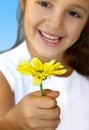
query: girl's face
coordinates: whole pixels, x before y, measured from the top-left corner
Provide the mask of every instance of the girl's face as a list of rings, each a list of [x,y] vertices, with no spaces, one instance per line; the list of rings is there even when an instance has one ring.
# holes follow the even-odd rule
[[[42,60],[46,58],[46,60],[55,59],[58,61],[61,60],[65,50],[67,49],[75,43],[78,39],[81,33],[88,18],[89,12],[89,0],[26,0],[26,2],[24,12],[24,28],[26,36],[27,44],[31,54],[33,56],[39,57]]]

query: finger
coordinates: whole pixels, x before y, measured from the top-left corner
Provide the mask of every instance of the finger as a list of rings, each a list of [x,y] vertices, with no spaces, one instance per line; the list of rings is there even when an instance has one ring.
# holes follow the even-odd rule
[[[57,106],[57,101],[54,99],[50,97],[46,96],[39,96],[29,95],[28,98],[29,107],[31,104],[33,107],[40,108],[53,108]]]
[[[45,89],[44,92],[45,92],[45,96],[40,96],[40,91],[37,91],[32,93],[28,95],[29,97],[29,103],[34,105],[35,107],[44,108],[52,108],[57,106],[57,101],[54,99],[57,98],[59,96],[59,92],[58,91],[54,91],[47,89]]]
[[[36,117],[38,117],[44,120],[44,119],[47,120],[51,120],[59,118],[60,114],[60,108],[57,106],[56,108],[50,109],[41,109],[37,110],[40,112],[37,112]]]
[[[36,130],[55,130],[55,128],[35,128],[37,129],[33,129]]]
[[[60,93],[57,91],[46,89],[45,88],[44,92],[46,96],[49,96],[53,98],[57,98],[58,97]]]
[[[44,92],[45,96],[49,96],[53,98],[57,98],[58,97],[60,93],[57,91],[52,90],[48,89],[44,89]],[[41,96],[41,95],[40,91],[35,91],[37,92],[30,93],[30,95]]]
[[[60,119],[58,118],[59,119],[51,120],[36,120],[35,118],[34,123],[29,122],[31,123],[30,124],[31,128],[35,129],[36,128],[40,128],[41,129],[42,127],[42,130],[44,129],[53,128],[51,129],[56,128],[57,128],[58,124],[60,123]]]

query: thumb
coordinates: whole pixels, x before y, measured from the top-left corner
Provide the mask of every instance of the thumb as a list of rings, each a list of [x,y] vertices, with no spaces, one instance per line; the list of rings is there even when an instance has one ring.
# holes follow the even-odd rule
[[[44,89],[44,93],[46,97],[47,96],[51,97],[55,99],[56,98],[60,95],[59,91],[56,91],[48,89]]]

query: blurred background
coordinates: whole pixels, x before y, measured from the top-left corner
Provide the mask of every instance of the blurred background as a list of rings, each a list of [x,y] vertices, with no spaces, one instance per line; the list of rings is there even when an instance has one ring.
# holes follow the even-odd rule
[[[11,47],[12,47],[16,40],[17,32],[17,25],[16,12],[18,4],[18,0],[0,0],[0,51],[3,51],[9,49]]]

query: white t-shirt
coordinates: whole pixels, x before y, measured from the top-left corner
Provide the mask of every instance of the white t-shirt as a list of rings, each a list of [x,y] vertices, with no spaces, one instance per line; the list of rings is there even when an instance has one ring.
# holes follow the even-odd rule
[[[81,75],[75,71],[73,71],[73,72],[70,76],[63,78],[65,77],[60,77],[53,76],[49,79],[45,80],[43,83],[44,89],[47,88],[54,90],[56,90],[60,92],[60,96],[57,98],[57,102],[61,109],[61,122],[56,130],[89,130],[89,80],[88,78]],[[25,59],[31,61],[31,57],[29,53],[25,42],[24,42],[12,50],[7,52],[0,55],[0,69],[6,78],[8,82],[10,85],[12,92],[13,90],[15,103],[16,105],[25,95],[34,91],[39,90],[39,87],[36,87],[32,86],[32,77],[23,75],[16,71],[17,64]]]

